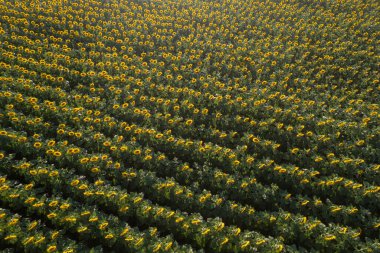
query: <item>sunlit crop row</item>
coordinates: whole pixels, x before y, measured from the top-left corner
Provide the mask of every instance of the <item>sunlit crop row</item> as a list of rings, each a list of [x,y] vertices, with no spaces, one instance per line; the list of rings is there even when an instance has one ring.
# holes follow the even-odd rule
[[[142,1],[91,0],[15,1],[0,1],[0,248],[14,248],[21,251],[74,252],[282,252],[376,252],[380,250],[380,167],[379,47],[380,4],[375,0],[330,1],[216,0]]]

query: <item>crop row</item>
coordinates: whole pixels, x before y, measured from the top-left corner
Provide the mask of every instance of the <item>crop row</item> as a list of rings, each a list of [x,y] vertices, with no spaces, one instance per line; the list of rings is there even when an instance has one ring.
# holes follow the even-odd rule
[[[123,122],[118,126],[112,118],[108,116],[101,118],[101,114],[95,111],[96,117],[92,116],[93,112],[79,107],[68,110],[66,105],[64,102],[65,108],[53,106],[53,109],[59,109],[64,111],[64,113],[74,115],[59,119],[58,118],[55,124],[58,125],[59,122],[69,122],[72,120],[78,124],[78,119],[83,125],[88,125],[90,129],[98,129],[105,133],[109,133],[110,138],[116,133],[122,136],[128,137],[128,134],[131,134],[129,138],[134,138],[143,143],[155,148],[161,146],[167,147],[165,150],[179,149],[184,152],[191,149],[186,141],[179,139],[175,139],[172,135],[164,133],[157,132],[149,128],[142,128]],[[207,180],[208,177],[200,175],[195,175],[200,172],[195,172],[190,169],[184,172],[185,176],[181,176],[182,178],[180,182],[187,182],[195,180]],[[319,174],[317,173],[310,173],[311,175],[306,174],[308,171],[297,171],[297,168],[293,168],[289,173],[291,175],[295,173],[301,178],[299,181],[307,183],[309,178]],[[377,188],[369,187],[362,193],[369,198],[370,194],[377,194]],[[176,167],[180,169],[184,166],[188,166],[184,164],[181,165],[174,163],[175,164],[162,166],[162,171]],[[353,190],[361,188],[363,187],[361,186],[345,180],[344,184],[348,187],[353,187]],[[342,181],[342,179],[336,178],[337,182],[334,181],[334,177],[330,179],[326,178],[327,185],[333,185]],[[275,165],[276,166],[271,166],[274,171],[278,171],[280,175],[287,171],[286,169]],[[237,185],[243,184],[242,180],[232,174],[232,183],[237,180]],[[214,170],[208,166],[209,167],[204,167],[204,171],[214,175],[219,171],[211,172]],[[76,115],[78,111],[81,111],[85,117],[81,120]],[[265,159],[262,163],[254,162],[260,168],[264,167]],[[28,102],[24,100],[25,106],[22,106],[23,110],[26,110]],[[282,198],[290,193],[283,192],[279,197]],[[206,181],[202,186],[213,185]],[[204,146],[197,146],[197,149],[205,149]],[[48,108],[50,106],[48,105],[41,104],[41,106]],[[174,176],[182,171],[176,170]],[[217,190],[224,191],[222,187]],[[224,178],[229,175],[224,173]],[[167,160],[165,157],[159,160]],[[159,164],[159,162],[155,160],[155,164]],[[321,185],[321,179],[317,184]],[[190,153],[194,156],[197,153]],[[159,158],[160,153],[156,154]],[[351,195],[356,196],[355,192]],[[49,101],[45,101],[45,103],[50,103]],[[29,100],[34,98],[28,98],[27,100]],[[57,118],[57,114],[53,116]],[[213,154],[205,154],[209,156]],[[264,175],[265,171],[260,175]],[[265,194],[257,194],[261,196]],[[32,110],[28,113],[33,113]],[[93,122],[96,124],[89,124]],[[60,131],[64,134],[63,130]],[[253,199],[249,201],[254,201]]]
[[[68,149],[65,151],[59,151],[59,153],[66,153],[71,151],[66,151],[70,149],[70,150],[74,150],[76,148],[70,145]],[[38,148],[42,148],[46,146],[47,149],[48,147],[47,143],[44,145],[42,145]],[[91,172],[96,174],[99,171],[94,171],[96,170],[92,171],[91,169]],[[93,168],[90,164],[90,168],[89,166],[88,169]],[[16,148],[19,150],[21,150],[21,147]],[[27,151],[23,151],[24,155],[26,152]],[[303,221],[306,222],[306,221],[303,217]],[[207,194],[205,198],[204,196],[205,200],[207,198]],[[87,160],[89,160],[88,157]],[[177,198],[179,197],[177,196],[176,196]],[[271,218],[273,219],[272,216]],[[108,172],[107,174],[109,174]],[[67,143],[66,144],[67,146]],[[111,163],[112,165],[112,162]],[[146,187],[145,188],[146,190]]]

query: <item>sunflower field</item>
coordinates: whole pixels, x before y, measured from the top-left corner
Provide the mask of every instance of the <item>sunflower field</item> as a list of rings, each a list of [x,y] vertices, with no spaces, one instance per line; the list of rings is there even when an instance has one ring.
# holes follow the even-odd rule
[[[375,0],[98,0],[0,0],[0,252],[148,252],[274,252],[380,252],[380,2]]]

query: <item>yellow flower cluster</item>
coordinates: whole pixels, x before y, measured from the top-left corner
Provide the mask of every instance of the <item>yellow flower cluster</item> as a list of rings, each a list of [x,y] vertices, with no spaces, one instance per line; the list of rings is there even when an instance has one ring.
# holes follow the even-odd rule
[[[377,252],[379,245],[380,209],[379,144],[380,88],[378,56],[380,3],[374,0],[336,1],[254,0],[244,1],[230,0],[126,1],[76,0],[28,1],[0,0],[0,172],[0,195],[4,209],[0,209],[1,244],[13,245],[26,251],[66,252],[87,252],[95,239],[100,249],[153,252],[190,252],[197,248],[215,252],[240,252],[355,251]],[[27,218],[12,214],[17,210],[27,210]],[[70,240],[74,233],[79,240]],[[160,236],[162,230],[169,237]]]

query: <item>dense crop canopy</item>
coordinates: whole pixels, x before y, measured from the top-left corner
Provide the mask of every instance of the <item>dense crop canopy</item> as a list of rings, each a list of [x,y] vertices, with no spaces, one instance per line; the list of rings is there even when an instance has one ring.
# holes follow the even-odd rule
[[[171,0],[56,0],[0,1],[0,250],[15,250],[19,252],[372,252],[380,252],[380,105],[380,53],[380,3],[374,0],[317,1],[299,0]]]

